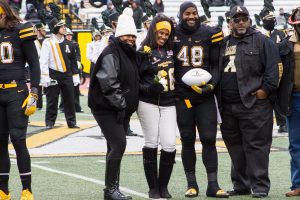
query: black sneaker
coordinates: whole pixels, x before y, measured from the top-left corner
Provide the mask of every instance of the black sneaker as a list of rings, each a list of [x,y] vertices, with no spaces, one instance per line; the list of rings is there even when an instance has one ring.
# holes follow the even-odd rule
[[[264,192],[253,192],[252,194],[252,198],[264,198],[268,196],[268,194]]]
[[[278,133],[287,133],[288,131],[286,125],[281,125],[283,126],[279,126]]]
[[[246,195],[250,195],[251,193],[251,191],[249,190],[237,190],[233,189],[226,192],[231,196],[235,196]]]

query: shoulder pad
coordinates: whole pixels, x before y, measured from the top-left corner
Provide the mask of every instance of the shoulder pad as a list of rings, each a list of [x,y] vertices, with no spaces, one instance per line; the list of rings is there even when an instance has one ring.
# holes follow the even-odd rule
[[[33,40],[31,39],[35,40],[37,35],[36,36],[34,25],[33,27],[32,23],[28,22],[21,22],[18,26],[19,34],[19,38],[22,40]]]

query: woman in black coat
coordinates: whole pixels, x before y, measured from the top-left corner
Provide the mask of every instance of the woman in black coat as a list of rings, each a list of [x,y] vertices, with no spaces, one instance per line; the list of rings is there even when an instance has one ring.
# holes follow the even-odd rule
[[[130,198],[119,191],[120,164],[126,147],[126,131],[128,127],[131,114],[136,110],[138,103],[139,80],[136,59],[135,43],[137,32],[132,15],[132,9],[127,7],[119,18],[115,36],[110,38],[109,44],[104,50],[98,59],[94,69],[92,73],[90,85],[89,89],[88,104],[107,141],[107,149],[106,164],[105,179],[104,200],[124,200]]]

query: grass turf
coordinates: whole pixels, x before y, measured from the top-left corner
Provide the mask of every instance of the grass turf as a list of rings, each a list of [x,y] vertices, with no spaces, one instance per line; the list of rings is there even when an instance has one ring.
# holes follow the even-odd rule
[[[103,186],[83,180],[42,170],[32,166],[33,178],[33,190],[36,200],[75,200],[88,199],[90,200],[103,199]],[[106,159],[103,157],[84,157],[62,158],[46,158],[40,159],[38,158],[32,159],[32,163],[41,163],[36,165],[38,165],[95,179],[104,181],[104,177],[105,163],[100,162]],[[279,200],[284,198],[284,193],[288,191],[290,186],[289,155],[287,151],[281,151],[279,152],[272,152],[270,158],[270,168],[271,190],[268,198]],[[141,156],[124,156],[122,163],[121,176],[121,186],[128,188],[135,191],[147,194],[147,184],[144,175]],[[177,161],[169,185],[169,189],[174,199],[184,199],[184,194],[186,187],[186,183],[181,161]],[[226,190],[231,189],[230,172],[230,159],[228,153],[219,153],[219,182],[221,187]],[[205,197],[206,185],[206,177],[204,167],[202,163],[201,154],[197,155],[197,178],[200,189],[200,195],[198,199],[212,199]],[[10,188],[12,195],[12,199],[18,199],[19,197],[21,188],[16,165],[14,163],[12,166],[10,182]],[[242,197],[229,197],[232,199],[252,199],[251,196],[244,196]],[[133,199],[145,199],[141,197],[133,196]]]

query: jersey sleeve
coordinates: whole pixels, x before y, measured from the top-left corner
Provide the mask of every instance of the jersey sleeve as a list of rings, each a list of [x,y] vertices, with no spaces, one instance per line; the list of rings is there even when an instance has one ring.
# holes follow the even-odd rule
[[[29,22],[24,22],[26,23],[21,23],[19,27],[19,37],[22,41],[29,40],[35,40],[37,36],[37,35],[35,31],[34,26]]]
[[[212,27],[210,28],[211,30],[210,29],[211,35],[211,43],[213,44],[217,44],[221,42],[222,40],[223,42],[224,37],[223,33],[221,29],[216,27]]]

